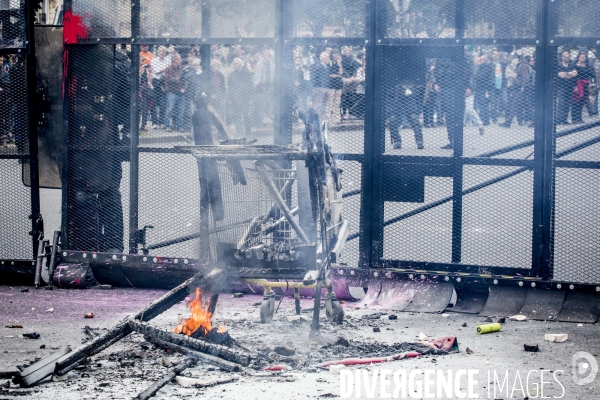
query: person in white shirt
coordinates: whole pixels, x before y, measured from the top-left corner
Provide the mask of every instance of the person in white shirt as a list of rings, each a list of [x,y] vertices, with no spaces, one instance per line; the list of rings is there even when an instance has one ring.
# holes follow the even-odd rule
[[[163,46],[159,46],[157,57],[154,57],[150,63],[150,67],[153,79],[152,84],[154,88],[155,101],[153,109],[152,121],[162,121],[165,119],[163,114],[166,110],[166,96],[163,73],[165,69],[171,65],[171,56],[167,54],[167,48]]]

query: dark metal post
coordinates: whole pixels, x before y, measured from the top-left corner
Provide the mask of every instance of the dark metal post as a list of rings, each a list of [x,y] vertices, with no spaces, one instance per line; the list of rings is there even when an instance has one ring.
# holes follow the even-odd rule
[[[384,151],[384,137],[382,115],[381,77],[382,73],[382,46],[375,46],[378,35],[379,23],[379,3],[375,1],[368,1],[368,32],[365,42],[366,52],[365,81],[364,146],[364,160],[362,164],[362,184],[360,219],[362,231],[359,241],[359,247],[360,257],[359,266],[366,268],[375,266],[380,258],[381,241],[383,237],[383,215],[380,202],[381,158]]]
[[[453,182],[452,234],[452,246],[451,263],[461,263],[462,243],[463,184],[463,166],[462,162],[463,152],[463,118],[465,105],[464,96],[464,88],[460,79],[457,79],[455,89],[452,94],[454,119],[453,117],[454,126],[448,125],[447,128],[452,130],[453,140],[453,159],[454,163]],[[455,16],[456,26],[456,42],[454,56],[455,77],[469,72],[460,70],[468,66],[464,61],[464,49],[462,43],[462,39],[464,35],[464,0],[456,0],[456,12]]]
[[[69,113],[68,94],[66,88],[68,87],[70,76],[69,78],[68,64],[62,67],[66,69],[63,73],[63,78],[65,81],[63,84],[65,88],[62,94],[63,96],[63,121],[62,144],[62,148],[65,149],[62,157],[60,173],[61,173],[61,183],[62,187],[61,192],[61,214],[62,248],[64,249],[68,248],[68,231],[67,227],[68,221],[68,168],[69,152],[68,143],[69,121]],[[64,0],[63,7],[63,13],[72,9],[72,0]],[[68,61],[70,44],[69,45],[63,43],[63,51]]]
[[[554,62],[556,58],[556,47],[549,46],[549,37],[553,32],[549,29],[550,19],[550,3],[542,2],[541,15],[542,45],[536,53],[535,112],[534,159],[534,170],[532,264],[532,276],[538,276],[547,279],[552,279],[552,241],[554,194],[554,172],[553,161],[555,149],[554,104],[555,100],[554,85]]]
[[[130,146],[129,195],[129,254],[137,254],[137,241],[139,198],[139,154],[138,150],[139,138],[139,115],[138,111],[139,95],[139,75],[140,45],[136,42],[140,34],[140,0],[132,0],[131,23],[131,32],[132,40],[131,51],[131,69],[129,78],[130,98],[130,130],[129,134],[130,140]]]
[[[35,2],[29,0],[24,3],[26,15],[25,25],[26,29],[26,46],[29,50],[26,59],[27,76],[26,80],[27,84],[27,110],[19,110],[28,113],[28,131],[29,153],[29,159],[31,215],[30,215],[32,230],[32,255],[34,259],[37,255],[39,235],[39,226],[37,221],[40,215],[39,175],[38,166],[38,151],[36,109],[35,99],[37,78],[36,69],[34,25],[35,17]]]

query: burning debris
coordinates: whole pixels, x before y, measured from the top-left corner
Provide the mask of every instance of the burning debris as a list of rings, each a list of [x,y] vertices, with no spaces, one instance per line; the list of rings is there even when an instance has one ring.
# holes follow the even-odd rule
[[[195,299],[188,303],[188,307],[191,311],[191,315],[189,319],[182,319],[177,327],[173,331],[173,332],[196,338],[205,338],[208,342],[231,347],[233,344],[233,340],[227,332],[225,325],[222,324],[218,327],[213,327],[211,320],[213,314],[210,310],[211,306],[211,299],[210,298],[207,305],[203,308],[201,296],[202,292],[200,288],[196,288],[195,295]]]

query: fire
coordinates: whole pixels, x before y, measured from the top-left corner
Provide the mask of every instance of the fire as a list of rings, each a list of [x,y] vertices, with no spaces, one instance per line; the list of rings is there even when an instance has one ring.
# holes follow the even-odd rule
[[[223,324],[222,324],[217,328],[217,332],[222,334],[226,332],[226,326]]]
[[[191,317],[188,319],[182,319],[179,324],[174,330],[175,333],[183,333],[188,336],[192,335],[198,328],[203,328],[205,334],[213,329],[211,321],[212,313],[208,311],[210,303],[205,307],[202,306],[201,296],[201,292],[200,288],[196,288],[196,298],[187,305],[191,310]]]

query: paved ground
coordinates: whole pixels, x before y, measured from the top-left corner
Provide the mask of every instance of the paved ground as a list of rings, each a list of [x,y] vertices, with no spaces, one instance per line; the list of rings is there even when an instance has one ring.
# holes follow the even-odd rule
[[[457,336],[459,345],[459,353],[396,361],[377,366],[351,367],[350,371],[365,370],[370,378],[384,369],[392,371],[403,370],[408,374],[415,369],[458,372],[463,369],[479,370],[474,392],[481,398],[502,399],[523,399],[520,382],[515,382],[518,370],[524,390],[529,390],[529,398],[540,398],[541,393],[534,392],[541,382],[540,371],[544,371],[544,395],[558,398],[592,400],[600,397],[600,377],[585,385],[577,385],[572,381],[571,364],[573,356],[577,351],[588,351],[598,361],[598,326],[536,321],[506,322],[499,333],[476,335],[475,328],[481,321],[481,317],[454,313],[438,314],[399,313],[397,320],[382,319],[368,320],[359,317],[374,313],[368,310],[352,310],[350,302],[344,305],[347,314],[346,323],[341,327],[323,321],[323,337],[327,339],[341,336],[351,341],[351,348],[337,347],[332,350],[308,342],[309,323],[289,323],[285,317],[293,313],[293,300],[285,298],[271,325],[258,324],[258,308],[254,304],[261,301],[260,296],[246,296],[238,300],[222,294],[214,319],[216,323],[225,323],[230,334],[250,351],[283,344],[297,349],[295,357],[267,359],[297,366],[287,374],[297,378],[268,376],[252,368],[245,369],[237,382],[204,389],[186,389],[172,383],[159,392],[155,399],[294,399],[332,397],[340,396],[340,376],[327,371],[311,372],[311,366],[332,356],[343,357],[360,347],[366,351],[400,342],[416,342],[421,331],[433,338]],[[28,292],[20,292],[25,288],[0,286],[0,369],[12,368],[52,353],[54,348],[67,344],[77,348],[85,337],[81,329],[87,325],[101,332],[165,292],[154,290],[119,289],[107,290],[61,290],[47,291],[30,288]],[[46,381],[30,389],[19,389],[13,385],[0,387],[0,399],[24,398],[31,399],[131,399],[166,372],[162,359],[176,361],[181,357],[147,346],[140,335],[131,335],[93,358],[88,367],[70,373],[67,381],[59,382]],[[152,321],[152,325],[168,330],[176,326],[179,319],[189,314],[182,302]],[[212,380],[230,375],[204,364],[200,364],[184,373],[205,380]],[[500,382],[509,374],[510,395],[501,394],[496,384],[496,396],[487,390],[493,388],[494,370]],[[543,340],[545,333],[569,333],[569,340],[564,343],[550,343]],[[538,343],[540,353],[528,353],[523,351],[523,343]],[[35,340],[22,338],[22,332],[39,332],[42,338]],[[312,307],[312,298],[301,301],[303,309]],[[363,382],[361,395],[350,398],[367,398]],[[94,319],[83,319],[86,312],[94,312]],[[133,360],[133,366],[122,366],[122,360]],[[4,328],[19,323],[23,329]],[[373,333],[373,327],[378,327],[381,332]],[[554,372],[563,389],[553,378]],[[381,393],[376,388],[375,399]],[[438,398],[458,398],[453,395]]]

